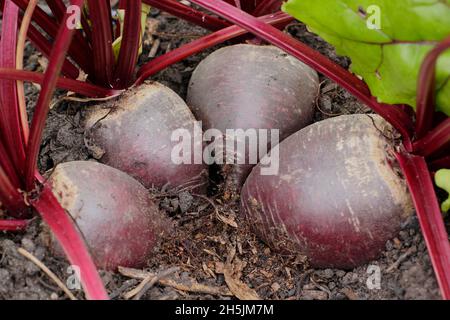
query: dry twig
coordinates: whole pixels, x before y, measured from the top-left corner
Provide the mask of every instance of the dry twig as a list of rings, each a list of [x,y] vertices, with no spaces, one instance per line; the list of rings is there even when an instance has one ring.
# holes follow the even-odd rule
[[[29,252],[22,248],[18,248],[17,250],[20,254],[28,259],[40,268],[49,278],[53,280],[60,289],[63,290],[66,295],[72,300],[78,300],[65,285],[53,272],[38,259],[33,255]]]
[[[134,300],[138,300],[150,289],[159,281],[164,278],[180,270],[180,268],[178,267],[174,267],[167,270],[157,274],[156,275],[150,274],[135,288],[124,295],[124,298],[127,300],[133,298]]]
[[[234,296],[228,289],[212,287],[204,285],[194,282],[189,285],[177,283],[177,282],[171,279],[160,279],[156,282],[160,285],[173,288],[180,291],[185,292],[208,294],[219,296]],[[123,267],[119,267],[119,272],[124,276],[131,278],[143,280],[150,276],[155,276],[155,274],[141,270]]]

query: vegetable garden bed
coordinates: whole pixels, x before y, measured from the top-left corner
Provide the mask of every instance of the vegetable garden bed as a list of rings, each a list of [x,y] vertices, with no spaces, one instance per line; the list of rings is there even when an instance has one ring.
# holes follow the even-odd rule
[[[175,221],[175,231],[163,237],[162,244],[148,261],[148,272],[163,274],[168,271],[166,278],[150,289],[138,293],[137,297],[144,299],[227,299],[233,298],[294,299],[434,299],[439,297],[439,290],[417,219],[413,215],[402,224],[400,233],[385,245],[381,258],[351,270],[328,269],[320,270],[309,267],[306,257],[301,255],[286,257],[274,252],[260,241],[250,229],[248,222],[239,215],[240,204],[230,193],[223,181],[213,173],[208,197],[190,188],[180,193],[175,193],[159,188],[151,189],[151,196],[165,215]],[[22,247],[34,254],[63,279],[69,276],[65,260],[54,255],[48,248],[51,237],[47,228],[37,219],[33,219],[25,232],[13,235],[8,233],[0,236],[0,296],[4,298],[29,298],[48,299],[65,298],[64,294],[39,271],[34,264],[17,253],[17,248]],[[85,148],[83,122],[88,108],[99,103],[95,101],[72,101],[64,99],[65,93],[59,92],[53,100],[54,107],[50,112],[43,138],[38,164],[41,172],[51,171],[57,164],[68,161],[92,159],[92,154]],[[158,56],[201,37],[206,31],[152,8],[145,33],[141,65],[151,53]],[[314,122],[342,115],[365,114],[369,117],[372,111],[333,82],[320,74],[320,92],[314,104]],[[191,57],[156,74],[151,79],[165,84],[186,100],[189,81],[193,71],[202,60],[222,45]],[[100,271],[110,298],[132,298],[128,293],[141,282],[146,275],[135,270],[121,269],[120,274]],[[317,36],[307,31],[303,23],[291,22],[283,30],[347,69],[350,63],[349,59],[340,57],[331,46]],[[25,70],[42,71],[46,64],[40,54],[27,45]],[[25,83],[25,95],[30,114],[38,98],[38,87]],[[371,272],[373,265],[381,268],[381,289],[370,289]],[[76,292],[79,299],[83,297],[82,290]],[[113,106],[117,99],[105,103]]]

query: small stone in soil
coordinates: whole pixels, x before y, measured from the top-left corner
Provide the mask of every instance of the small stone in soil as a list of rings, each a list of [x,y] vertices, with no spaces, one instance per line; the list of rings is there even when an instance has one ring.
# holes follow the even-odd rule
[[[179,206],[182,213],[186,213],[191,207],[193,202],[193,197],[189,192],[185,191],[186,192],[183,192],[178,195],[179,201]]]

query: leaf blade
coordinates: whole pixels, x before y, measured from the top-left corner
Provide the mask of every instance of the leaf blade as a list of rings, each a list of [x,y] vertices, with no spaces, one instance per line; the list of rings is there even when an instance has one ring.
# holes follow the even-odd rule
[[[409,0],[325,0],[321,1],[309,0],[290,0],[283,5],[284,10],[306,24],[313,31],[335,46],[339,54],[349,56],[352,60],[352,71],[363,77],[374,95],[382,102],[390,104],[407,104],[416,107],[417,80],[422,62],[429,51],[433,49],[436,44],[450,34],[450,6],[442,1],[435,2],[425,5],[423,1]],[[438,62],[436,75],[437,97],[437,110],[441,111],[450,116],[450,80],[450,51],[441,56]],[[368,19],[372,16],[366,11],[369,6],[377,5],[380,10],[380,30],[368,28]]]

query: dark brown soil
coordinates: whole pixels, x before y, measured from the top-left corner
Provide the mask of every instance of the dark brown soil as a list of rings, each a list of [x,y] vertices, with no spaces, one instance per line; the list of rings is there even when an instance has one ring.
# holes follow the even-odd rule
[[[301,257],[283,257],[274,253],[256,238],[240,218],[237,203],[229,202],[222,193],[206,199],[187,192],[181,194],[165,195],[156,197],[165,213],[174,219],[178,225],[175,232],[165,239],[157,254],[148,261],[148,271],[159,272],[176,266],[181,269],[168,277],[192,289],[196,283],[206,285],[211,289],[227,291],[224,270],[234,269],[233,281],[241,280],[249,288],[254,289],[260,298],[265,299],[439,299],[439,293],[422,236],[416,219],[412,218],[404,226],[398,237],[386,243],[386,249],[379,260],[352,270],[314,270],[309,268],[307,262]],[[67,271],[68,263],[62,258],[56,257],[47,249],[45,231],[38,217],[25,234],[0,234],[0,299],[67,299],[63,292],[36,266],[17,252],[18,247],[23,247],[41,260],[64,281],[71,275]],[[55,99],[55,105],[49,115],[39,162],[41,171],[49,171],[58,163],[74,160],[84,160],[90,158],[83,142],[83,128],[81,122],[84,110],[95,102],[85,103],[62,101],[60,93]],[[365,113],[370,111],[360,104],[343,89],[322,77],[321,93],[317,100],[316,120],[347,113]],[[153,34],[153,40],[160,39],[157,56],[206,33],[205,31],[153,10],[152,16],[160,25]],[[190,58],[160,73],[153,79],[169,86],[185,98],[187,83],[194,68],[210,51]],[[234,297],[219,294],[197,293],[174,289],[165,285],[156,285],[143,295],[142,299],[234,299]],[[337,56],[332,48],[310,33],[300,24],[292,24],[286,29],[290,33],[328,56],[346,68],[350,65],[348,60]],[[108,272],[101,273],[109,292],[114,299],[122,299],[125,293],[133,288],[141,281]],[[42,69],[41,57],[28,46],[27,51],[27,69],[34,70]],[[369,289],[367,282],[372,280],[370,265],[380,267],[381,281],[379,289]],[[27,84],[27,102],[31,108],[34,104],[39,90],[35,85]],[[153,43],[148,33],[141,62],[146,61]],[[77,290],[76,295],[82,299],[83,293]]]

